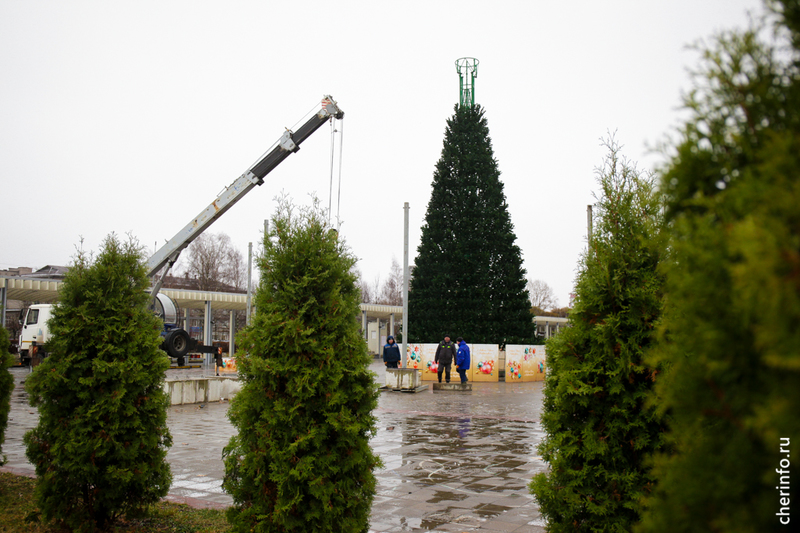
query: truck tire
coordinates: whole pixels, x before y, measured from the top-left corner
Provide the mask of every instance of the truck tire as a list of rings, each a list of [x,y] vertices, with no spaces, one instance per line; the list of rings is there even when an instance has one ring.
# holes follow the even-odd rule
[[[185,330],[179,329],[170,331],[166,336],[164,342],[166,345],[166,350],[169,355],[180,359],[184,358],[189,348],[189,335]]]

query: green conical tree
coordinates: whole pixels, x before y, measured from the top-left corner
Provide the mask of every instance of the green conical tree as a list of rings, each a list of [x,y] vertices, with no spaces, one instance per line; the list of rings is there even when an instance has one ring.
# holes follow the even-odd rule
[[[448,120],[442,154],[434,173],[431,198],[428,205],[409,293],[409,340],[420,342],[437,342],[445,334],[465,336],[470,342],[499,344],[533,341],[535,334],[521,255],[510,218],[497,163],[494,157],[486,118],[481,107],[477,106],[456,106],[454,115]]]
[[[13,359],[9,352],[10,345],[8,332],[5,327],[0,327],[0,451],[5,438],[5,431],[7,427],[9,411],[10,411],[10,399],[14,386],[14,379],[8,369],[13,363]],[[2,455],[0,459],[0,466],[6,462],[6,456]],[[5,309],[0,305],[0,313],[5,313]]]
[[[226,477],[223,487],[235,500],[227,515],[236,532],[366,532],[376,483],[373,471],[381,463],[368,444],[377,427],[373,413],[379,392],[369,369],[371,361],[357,321],[360,297],[353,269],[356,260],[328,224],[318,206],[299,212],[284,200],[274,218],[264,242],[264,255],[259,260],[261,280],[255,300],[257,312],[251,325],[243,332],[237,362],[243,387],[232,402],[228,416],[238,431],[224,451]]]
[[[662,446],[663,426],[654,408],[644,408],[657,372],[643,362],[645,351],[655,340],[655,326],[661,312],[662,279],[656,271],[660,258],[659,245],[656,241],[659,208],[654,192],[654,179],[619,157],[619,147],[613,140],[606,142],[610,152],[598,174],[601,191],[589,252],[582,260],[576,287],[577,297],[570,315],[570,327],[548,341],[548,364],[542,424],[547,434],[538,449],[551,469],[534,477],[530,486],[551,532],[628,532],[638,520],[642,509],[639,499],[648,493],[654,480],[646,463],[652,453]]]
[[[38,480],[35,496],[44,518],[76,531],[104,530],[123,514],[154,503],[167,494],[172,479],[166,457],[171,440],[166,421],[168,398],[163,390],[164,374],[169,365],[167,355],[159,349],[161,323],[147,308],[149,283],[142,257],[142,248],[132,240],[122,244],[113,234],[104,241],[102,250],[94,262],[81,251],[65,278],[49,326],[52,334],[48,358],[33,371],[26,384],[30,403],[39,410],[39,424],[25,435],[26,454],[35,467]]]
[[[796,460],[800,431],[800,195],[800,40],[784,38],[800,35],[800,10],[797,0],[772,3],[789,15],[779,27],[779,41],[766,45],[759,29],[721,33],[704,53],[694,89],[686,102],[691,114],[680,134],[660,188],[665,192],[670,232],[666,265],[666,302],[662,336],[653,360],[672,366],[665,378],[658,381],[654,403],[669,414],[671,453],[659,456],[653,469],[659,480],[639,531],[654,532],[703,532],[788,531],[796,527]]]

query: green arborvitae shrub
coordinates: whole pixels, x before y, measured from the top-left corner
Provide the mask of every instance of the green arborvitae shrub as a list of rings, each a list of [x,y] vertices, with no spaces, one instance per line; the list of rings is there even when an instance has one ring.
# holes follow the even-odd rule
[[[39,424],[25,435],[26,452],[38,475],[36,498],[43,517],[73,530],[92,531],[107,529],[120,515],[153,503],[167,494],[171,481],[170,470],[165,458],[172,440],[165,421],[168,398],[163,390],[164,374],[170,362],[160,347],[160,322],[148,309],[148,281],[140,247],[132,239],[122,244],[114,234],[106,238],[96,260],[92,261],[81,251],[65,278],[49,325],[52,336],[47,359],[33,371],[26,383],[31,405],[39,409]]]
[[[721,33],[704,52],[695,87],[686,102],[691,115],[681,130],[662,180],[669,225],[668,256],[664,263],[666,305],[661,336],[653,361],[670,365],[670,371],[656,386],[654,402],[670,416],[669,453],[658,455],[653,469],[659,480],[639,530],[649,532],[751,532],[788,531],[797,529],[796,467],[800,438],[800,75],[798,64],[800,40],[785,37],[796,37],[800,28],[798,2],[774,2],[779,9],[784,4],[794,18],[779,25],[779,40],[766,45],[758,29]]]
[[[409,335],[411,341],[438,342],[446,334],[453,336],[462,335],[474,343],[527,343],[535,339],[535,330],[520,248],[515,244],[516,238],[510,217],[497,162],[494,158],[487,121],[481,106],[456,106],[454,115],[448,120],[442,152],[434,172],[431,197],[427,209],[409,292]]]
[[[371,361],[357,321],[360,297],[352,270],[356,260],[330,228],[318,207],[298,210],[285,200],[272,220],[260,260],[261,280],[255,299],[257,313],[239,341],[238,369],[243,386],[230,405],[229,416],[238,431],[223,452],[227,476],[222,487],[233,496],[234,502],[227,515],[236,532],[366,532],[376,482],[373,471],[381,463],[368,444],[377,427],[373,413],[379,393],[369,366]]]
[[[639,501],[650,489],[654,481],[646,464],[648,457],[661,446],[663,426],[654,409],[644,407],[657,372],[643,362],[645,350],[654,342],[654,330],[662,308],[661,294],[662,280],[657,272],[660,256],[656,238],[659,212],[651,175],[642,173],[619,156],[619,146],[612,140],[606,143],[610,151],[603,168],[598,170],[598,179],[602,192],[598,200],[593,236],[579,271],[576,288],[577,297],[570,315],[571,326],[547,342],[548,364],[542,422],[547,435],[538,448],[550,470],[535,476],[529,486],[552,532],[627,532],[638,521],[642,508]]]
[[[0,447],[4,442],[10,408],[10,399],[14,386],[14,381],[13,377],[8,369],[13,363],[13,359],[9,352],[10,345],[8,332],[5,327],[0,327]],[[5,454],[0,459],[0,465],[5,464],[6,460]],[[4,313],[5,309],[0,305],[0,313]]]

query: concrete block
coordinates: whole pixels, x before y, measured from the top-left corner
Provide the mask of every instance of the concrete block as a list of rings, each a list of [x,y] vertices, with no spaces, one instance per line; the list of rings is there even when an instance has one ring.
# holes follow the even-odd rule
[[[201,379],[196,381],[195,388],[195,403],[203,403],[208,402],[208,391],[209,379]]]
[[[242,385],[237,379],[228,378],[224,378],[220,380],[222,384],[221,389],[221,398],[225,398],[225,400],[229,400],[238,393],[241,389]]]
[[[222,383],[220,379],[209,379],[207,388],[206,401],[209,402],[216,402],[220,401],[222,388]]]
[[[217,402],[223,399],[229,400],[241,390],[241,383],[234,377],[213,377],[207,377],[170,381],[164,381],[164,390],[170,399],[170,405],[179,405],[197,403]]]
[[[183,382],[183,387],[181,400],[181,404],[188,404],[197,403],[196,392],[196,380],[189,380]]]
[[[182,387],[183,383],[180,381],[168,381],[164,383],[164,389],[170,399],[170,405],[180,405],[182,402]]]
[[[387,368],[386,371],[386,387],[395,390],[406,390],[415,389],[421,385],[421,374],[419,370],[406,368],[391,369]]]
[[[459,383],[433,383],[433,391],[444,391],[467,392],[472,392],[472,383]]]

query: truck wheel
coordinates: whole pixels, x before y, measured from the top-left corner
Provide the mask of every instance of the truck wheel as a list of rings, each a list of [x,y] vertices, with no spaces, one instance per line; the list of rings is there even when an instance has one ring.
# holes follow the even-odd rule
[[[177,329],[168,333],[165,339],[165,342],[168,354],[172,357],[183,358],[188,351],[189,345],[189,335],[185,330]]]

